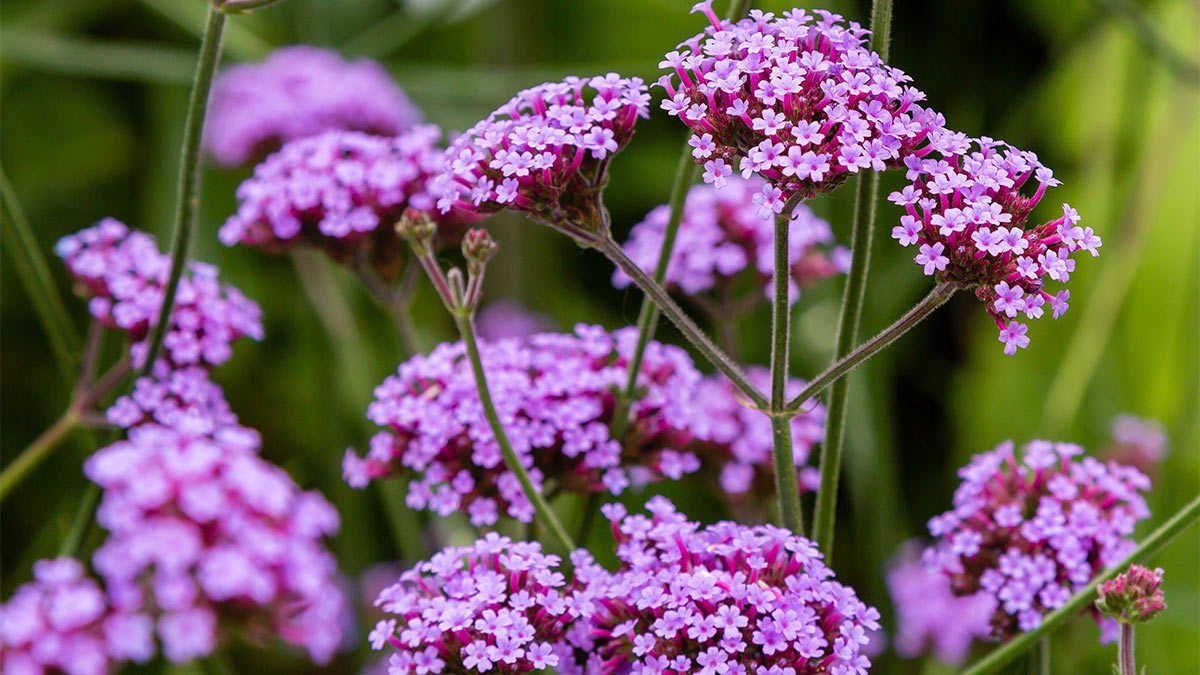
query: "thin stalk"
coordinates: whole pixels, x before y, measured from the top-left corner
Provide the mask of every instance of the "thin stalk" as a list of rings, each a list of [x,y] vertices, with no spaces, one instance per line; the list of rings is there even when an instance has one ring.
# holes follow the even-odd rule
[[[0,167],[0,203],[3,209],[3,245],[10,253],[17,273],[49,340],[51,350],[61,374],[67,383],[71,383],[75,375],[77,354],[80,348],[80,340],[63,300],[55,284],[47,263],[5,172]]]
[[[789,401],[786,411],[790,413],[800,410],[805,403],[860,364],[884,349],[919,323],[944,303],[958,290],[958,286],[950,282],[942,282],[937,285],[917,304],[891,325],[813,378],[801,392]]]
[[[202,132],[212,81],[220,54],[221,40],[226,14],[210,5],[190,96],[180,157],[172,240],[172,265],[158,315],[139,376],[150,375],[161,348],[175,300],[177,290],[185,265],[199,205],[200,149]]]
[[[790,305],[789,301],[790,273],[788,244],[791,215],[795,205],[790,201],[775,219],[772,319],[772,343],[770,359],[771,375],[771,401],[774,469],[780,522],[785,528],[802,535],[803,521],[797,475],[792,446],[791,417],[783,414],[786,407],[789,357]]]
[[[856,182],[851,241],[851,264],[844,290],[835,342],[834,364],[850,355],[857,341],[868,276],[879,186],[880,172],[871,172],[869,177],[860,173]],[[813,526],[813,539],[829,561],[832,555],[836,502],[849,389],[848,380],[835,381],[829,396],[825,439],[820,452],[821,481],[818,491]],[[886,60],[890,42],[891,0],[873,0],[871,19],[871,48]]]
[[[78,426],[80,421],[79,410],[74,406],[70,406],[58,419],[40,435],[0,472],[0,503],[9,496],[12,490],[37,466]]]
[[[82,499],[72,520],[67,534],[59,548],[58,555],[62,557],[77,557],[93,521],[93,517],[100,501],[101,491],[98,485],[89,481],[86,488]]]
[[[1118,652],[1120,675],[1137,675],[1134,656],[1134,625],[1128,623],[1120,622],[1120,636],[1118,648]]]
[[[612,438],[621,438],[628,423],[629,408],[636,397],[637,381],[646,348],[654,333],[658,318],[658,308],[648,295],[644,295],[637,322],[638,339],[628,367],[627,381],[621,394],[616,401],[612,425]],[[669,202],[670,212],[659,257],[652,277],[656,284],[663,285],[682,216],[685,199],[695,175],[696,164],[690,152],[691,147],[685,144],[677,165]]]
[[[578,548],[534,484],[511,444],[494,405],[487,382],[476,339],[473,317],[459,312],[455,312],[455,320],[468,354],[484,413],[488,420],[507,466],[517,478],[534,508],[537,515],[563,552],[568,554]]]
[[[1098,575],[1083,589],[1072,596],[1063,606],[1044,616],[1041,624],[1037,629],[1018,635],[963,671],[959,675],[980,675],[997,671],[1033,647],[1043,636],[1048,635],[1060,625],[1094,602],[1099,585],[1113,578],[1133,564],[1150,558],[1167,545],[1186,528],[1195,523],[1200,516],[1200,496],[1196,496],[1193,500],[1183,507],[1142,541],[1128,557]]]
[[[687,315],[674,301],[663,287],[657,283],[623,252],[620,246],[610,237],[605,237],[594,244],[596,248],[606,255],[611,261],[623,270],[646,295],[678,327],[690,344],[718,369],[722,371],[757,407],[766,410],[769,406],[769,400],[750,380],[741,368],[726,355]]]
[[[583,543],[586,548],[589,531],[601,506],[602,496],[600,492],[592,492],[587,498],[582,510],[582,515],[577,529],[576,540]]]
[[[1037,652],[1038,658],[1038,671],[1039,675],[1052,675],[1051,664],[1051,652],[1050,637],[1047,635],[1042,637],[1039,641]]]
[[[693,136],[688,133],[676,169],[668,202],[669,216],[653,279],[660,287],[664,282],[681,220],[687,194],[694,179],[697,166],[691,154],[692,148],[687,142]],[[637,322],[638,337],[633,356],[630,360],[626,384],[621,394],[617,397],[612,424],[612,437],[618,438],[623,434],[628,423],[628,411],[635,397],[637,378],[647,345],[652,338],[657,324],[659,308],[647,293],[641,305]],[[731,20],[741,18],[748,10],[752,0],[731,0],[727,16]]]

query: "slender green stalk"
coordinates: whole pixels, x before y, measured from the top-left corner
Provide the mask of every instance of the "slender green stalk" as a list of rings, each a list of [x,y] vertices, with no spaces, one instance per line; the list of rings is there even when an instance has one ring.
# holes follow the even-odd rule
[[[96,484],[89,481],[86,488],[82,499],[73,518],[68,531],[58,551],[59,557],[77,557],[88,533],[101,497],[100,487]]]
[[[691,154],[692,148],[687,142],[693,136],[689,132],[678,161],[668,202],[669,215],[659,256],[653,276],[655,283],[661,286],[665,278],[681,221],[686,197],[695,176],[696,164]],[[623,434],[628,423],[628,411],[636,395],[637,378],[647,345],[653,337],[658,320],[659,308],[647,293],[641,305],[637,322],[638,338],[633,355],[629,363],[626,385],[616,402],[612,424],[612,437],[618,438]],[[751,0],[731,0],[727,16],[731,20],[741,17],[748,11]]]
[[[201,138],[210,90],[220,53],[222,35],[226,14],[210,6],[188,106],[180,159],[172,240],[172,264],[158,316],[150,339],[145,361],[138,376],[150,373],[159,354],[174,304],[177,290],[185,265],[199,205],[200,153]]]
[[[884,349],[919,323],[944,303],[959,289],[952,282],[942,282],[937,285],[917,304],[891,325],[813,378],[805,388],[789,402],[786,409],[788,413],[800,410],[805,403],[852,370],[858,365]]]
[[[0,473],[0,503],[9,496],[13,488],[17,485],[57,447],[80,423],[79,411],[75,406],[71,406],[60,416],[58,420],[44,431],[11,462]]]
[[[963,671],[960,675],[981,675],[994,672],[1035,646],[1042,637],[1048,635],[1060,625],[1090,605],[1096,598],[1098,586],[1126,570],[1131,564],[1143,561],[1151,557],[1167,545],[1186,528],[1195,523],[1200,516],[1200,496],[1197,496],[1144,539],[1128,557],[1100,574],[1083,589],[1072,596],[1063,606],[1044,616],[1041,625],[1035,630],[1018,635]]]
[[[612,437],[621,438],[628,423],[628,413],[636,394],[637,379],[648,343],[653,337],[659,314],[658,306],[646,295],[643,299],[637,320],[638,338],[634,352],[629,362],[627,380],[621,395],[617,398],[612,424]],[[669,202],[670,211],[658,260],[652,279],[659,285],[663,284],[682,217],[686,196],[695,176],[696,164],[690,152],[691,148],[685,143],[677,165]]]
[[[3,243],[13,261],[16,271],[49,340],[51,349],[61,374],[69,384],[74,380],[80,341],[62,298],[54,282],[47,263],[5,172],[0,167],[0,204],[3,210]]]
[[[501,422],[491,397],[477,343],[473,317],[460,312],[455,312],[455,320],[464,343],[473,372],[484,413],[488,420],[507,466],[517,478],[527,496],[533,505],[538,518],[545,526],[563,552],[568,554],[578,548],[534,484],[511,444]]]
[[[750,380],[743,370],[706,335],[674,301],[663,287],[655,282],[651,277],[626,255],[620,246],[609,235],[595,243],[595,247],[626,273],[646,295],[680,330],[691,345],[695,348],[711,363],[720,370],[758,407],[765,410],[769,408],[769,400]]]
[[[1134,654],[1134,625],[1129,623],[1120,622],[1120,635],[1118,647],[1118,655],[1120,675],[1137,675]]]
[[[1051,651],[1050,638],[1047,634],[1039,640],[1037,651],[1038,665],[1038,671],[1039,675],[1052,675],[1051,664]]]
[[[780,524],[798,534],[802,534],[803,518],[792,444],[791,417],[783,414],[786,407],[789,357],[790,309],[789,297],[790,281],[790,266],[788,244],[791,216],[796,204],[790,201],[775,219],[772,319],[772,341],[770,361],[771,373],[771,400],[774,472]]]
[[[835,342],[834,364],[850,355],[857,341],[868,276],[879,187],[880,172],[871,172],[869,176],[860,173],[856,181],[851,241],[851,264],[844,290]],[[834,381],[829,397],[825,439],[820,452],[821,481],[818,491],[813,526],[813,539],[829,561],[832,555],[836,501],[849,392],[849,380]],[[871,48],[886,61],[890,42],[891,0],[873,0],[871,20]]]

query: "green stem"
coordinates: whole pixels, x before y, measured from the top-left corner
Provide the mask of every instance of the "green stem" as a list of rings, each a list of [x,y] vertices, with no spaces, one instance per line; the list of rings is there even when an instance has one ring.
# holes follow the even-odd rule
[[[879,186],[880,172],[871,172],[869,176],[860,173],[856,181],[851,241],[851,264],[844,290],[836,336],[834,364],[850,355],[857,341],[868,276]],[[832,558],[833,533],[846,413],[849,391],[848,380],[834,381],[829,397],[825,439],[820,452],[821,483],[818,490],[812,537],[828,561]],[[871,19],[871,48],[886,60],[890,42],[891,0],[873,0]]]
[[[796,204],[790,201],[775,219],[772,319],[772,340],[770,360],[771,374],[771,401],[774,469],[780,522],[785,528],[802,535],[803,521],[797,475],[792,444],[791,417],[783,414],[786,407],[789,357],[790,307],[789,298],[790,266],[788,244],[791,215]]]
[[[669,265],[688,192],[694,179],[697,166],[691,154],[692,148],[687,142],[693,136],[690,132],[686,138],[677,165],[669,198],[669,215],[659,256],[653,276],[654,282],[660,286],[663,284]],[[636,394],[636,383],[647,345],[653,337],[657,323],[659,308],[647,293],[641,305],[637,322],[638,337],[633,355],[630,360],[625,388],[617,398],[612,423],[612,438],[621,438],[628,423],[628,413]],[[731,20],[742,17],[749,10],[750,0],[731,0],[727,16]]]
[[[2,223],[4,247],[9,251],[19,277],[49,340],[51,349],[61,374],[69,384],[74,380],[80,341],[62,298],[54,282],[45,257],[40,248],[5,172],[0,167],[0,204],[4,210]]]
[[[58,553],[59,557],[76,557],[81,549],[84,540],[88,533],[101,497],[101,491],[98,485],[89,481],[75,515],[70,525],[68,532],[61,545]]]
[[[688,316],[669,295],[665,289],[657,283],[626,255],[619,245],[611,237],[607,236],[595,243],[595,247],[626,273],[646,295],[679,329],[691,345],[719,370],[758,407],[765,410],[769,408],[769,400],[751,381],[741,368],[720,349]]]
[[[179,168],[172,240],[172,264],[159,312],[139,376],[148,375],[152,370],[161,348],[170,319],[177,291],[185,265],[199,205],[200,151],[202,133],[211,86],[220,53],[221,39],[226,16],[224,12],[210,6],[190,96],[185,126]]]
[[[994,672],[1009,663],[1034,646],[1043,636],[1048,635],[1061,624],[1089,606],[1095,599],[1099,585],[1113,578],[1133,564],[1150,558],[1168,544],[1185,529],[1200,519],[1200,496],[1197,496],[1144,539],[1128,557],[1098,575],[1083,589],[1072,596],[1063,606],[1044,616],[1041,625],[1035,630],[1018,635],[963,671],[960,675],[981,675]]]
[[[1042,637],[1039,641],[1037,652],[1038,654],[1038,671],[1039,675],[1052,675],[1051,664],[1051,652],[1050,637],[1047,635]]]
[[[1120,675],[1137,675],[1134,654],[1134,625],[1129,623],[1120,622],[1120,636],[1118,648],[1118,652]]]
[[[79,410],[73,404],[61,415],[59,419],[40,435],[0,472],[0,503],[9,496],[12,490],[58,446],[80,423]]]
[[[951,282],[940,282],[917,304],[891,325],[813,378],[801,392],[789,401],[786,411],[792,413],[799,410],[812,398],[863,362],[884,349],[929,315],[948,300],[959,288]]]
[[[488,420],[507,466],[517,478],[534,508],[537,515],[563,552],[568,554],[577,548],[570,536],[533,483],[529,475],[512,446],[501,422],[491,397],[477,343],[473,316],[455,311],[455,320],[468,354],[484,413]]]

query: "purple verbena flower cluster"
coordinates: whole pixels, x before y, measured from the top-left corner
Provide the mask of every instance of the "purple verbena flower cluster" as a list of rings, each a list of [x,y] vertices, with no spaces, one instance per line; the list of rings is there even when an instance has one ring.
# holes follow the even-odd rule
[[[237,426],[237,418],[228,405],[221,387],[210,380],[206,369],[195,367],[170,370],[164,361],[158,361],[151,376],[137,378],[132,392],[118,398],[106,413],[108,421],[119,428],[127,429],[150,423],[198,434],[210,433],[219,428]]]
[[[172,661],[184,661],[210,654],[216,647],[219,623],[232,622],[258,633],[272,633],[306,648],[316,662],[328,661],[339,642],[343,598],[336,581],[336,562],[320,541],[338,530],[338,512],[317,492],[301,492],[288,475],[258,456],[258,433],[239,427],[219,427],[205,434],[146,422],[130,430],[127,438],[97,452],[85,463],[85,474],[104,489],[96,520],[111,533],[92,560],[117,608],[154,613],[165,656]]]
[[[1158,475],[1160,466],[1169,449],[1169,441],[1162,423],[1130,414],[1117,415],[1112,424],[1112,443],[1104,450],[1103,457],[1121,464],[1133,466],[1153,479]]]
[[[116,664],[124,661],[145,662],[154,655],[153,622],[146,614],[113,607],[99,585],[85,574],[82,564],[73,558],[58,558],[51,560],[41,560],[33,564],[34,580],[19,587],[11,598],[0,607],[0,669],[7,675],[41,675],[47,672],[60,672],[72,675],[105,675]]]
[[[899,165],[906,157],[923,154],[935,145],[944,123],[942,116],[917,104],[925,95],[907,83],[911,79],[901,71],[883,63],[878,55],[866,48],[866,31],[854,22],[843,25],[841,16],[817,9],[815,16],[797,8],[779,16],[757,10],[736,23],[718,20],[709,2],[698,3],[692,10],[704,12],[713,24],[666,55],[659,67],[670,71],[657,82],[667,93],[661,107],[693,129],[692,154],[704,168],[703,181],[722,188],[737,168],[746,177],[755,172],[767,180],[757,199],[776,214],[794,194],[803,199],[836,188],[850,175],[866,169],[878,171]]]
[[[769,417],[747,403],[729,380],[719,373],[706,376],[696,389],[692,403],[693,417],[692,429],[697,439],[693,445],[703,464],[717,471],[719,487],[727,495],[734,498],[774,493],[773,434]],[[807,464],[813,448],[825,438],[826,408],[817,400],[811,400],[791,421],[794,461],[799,473],[799,485],[802,490],[815,490],[819,482],[819,471]],[[770,381],[770,371],[762,367],[751,367],[746,372],[757,387],[768,388]],[[787,388],[789,398],[798,395],[807,383],[798,379],[791,379]]]
[[[404,251],[404,244],[392,228],[407,208],[432,212],[436,201],[427,190],[427,182],[444,168],[444,153],[437,145],[442,131],[435,125],[423,123],[395,137],[374,136],[360,132],[333,131],[289,142],[256,167],[254,175],[238,187],[239,209],[219,231],[220,240],[227,245],[244,243],[276,253],[300,242],[322,248],[335,259],[344,262],[360,251],[367,251],[375,268],[384,273],[394,272]],[[442,238],[453,241],[468,220],[463,212],[456,210],[438,219]]]
[[[853,590],[833,580],[833,574],[811,541],[774,526],[746,526],[726,521],[703,527],[686,519],[666,498],[654,497],[646,505],[652,516],[626,514],[623,506],[609,503],[603,510],[612,523],[621,567],[611,574],[597,568],[582,568],[576,575],[585,580],[585,593],[593,608],[589,615],[599,672],[641,675],[671,671],[704,675],[865,674],[871,663],[862,652],[871,632],[879,629],[879,613],[859,600]]]
[[[569,588],[558,556],[543,553],[537,542],[516,542],[492,532],[470,546],[450,547],[402,574],[398,582],[381,591],[375,604],[390,616],[378,622],[368,638],[376,651],[390,645],[397,650],[389,656],[388,675],[423,675],[479,673],[516,674],[542,670],[565,673],[576,658],[567,631],[579,614],[573,590]]]
[[[1136,546],[1131,537],[1136,523],[1150,514],[1140,491],[1149,489],[1149,479],[1134,468],[1083,456],[1080,446],[1039,440],[1027,444],[1019,461],[1012,442],[1006,442],[991,451],[977,455],[959,473],[963,481],[954,493],[953,509],[929,520],[929,531],[938,541],[924,552],[926,567],[949,576],[951,589],[958,594],[973,594],[981,590],[995,597],[997,606],[991,620],[993,636],[1002,639],[1039,627],[1044,614],[1059,607],[1102,570],[1121,561]]]
[[[307,46],[291,46],[277,50],[261,63],[237,65],[224,70],[214,82],[208,109],[204,141],[208,153],[221,165],[237,166],[275,150],[284,143],[334,129],[355,130],[386,135],[397,134],[418,122],[422,115],[379,64],[366,59],[346,63],[336,52]]]
[[[905,658],[916,658],[928,649],[940,662],[956,666],[966,659],[973,643],[989,639],[991,632],[991,620],[997,604],[996,597],[982,590],[963,597],[952,592],[948,578],[939,572],[927,570],[921,559],[919,542],[910,541],[903,546],[896,562],[887,573],[887,584],[896,614],[896,631],[893,642],[896,653]]]
[[[731,177],[722,189],[704,185],[695,186],[688,193],[665,281],[690,296],[731,286],[745,269],[756,270],[755,281],[771,294],[774,265],[773,231],[774,213],[760,203],[762,191],[768,185],[761,179]],[[830,224],[818,217],[806,205],[799,205],[793,210],[788,237],[789,260],[791,264],[790,300],[798,299],[800,289],[849,269],[849,251],[841,247],[825,250],[834,241]],[[623,248],[632,260],[649,273],[656,267],[670,214],[669,205],[659,205],[634,227]],[[625,288],[633,281],[619,268],[613,275],[613,284],[619,288]]]
[[[607,214],[602,212],[599,196],[607,181],[607,167],[611,160],[631,139],[637,118],[648,116],[649,95],[642,79],[611,74],[589,78],[569,77],[558,83],[546,83],[523,91],[454,140],[447,151],[448,170],[431,185],[443,213],[455,207],[486,213],[508,208],[529,213],[532,217],[583,239],[607,232]]]
[[[573,334],[546,334],[479,344],[491,394],[509,438],[538,488],[551,478],[558,490],[580,493],[606,490],[616,494],[631,484],[642,485],[664,477],[675,479],[700,468],[697,456],[685,450],[691,413],[685,397],[701,379],[684,349],[650,342],[639,377],[640,397],[631,407],[631,423],[623,439],[613,439],[608,432],[617,392],[625,383],[627,363],[638,336],[632,326],[611,333],[597,326],[578,325]],[[409,471],[417,475],[408,485],[407,503],[414,508],[434,510],[444,516],[464,508],[475,525],[491,525],[504,514],[529,523],[535,512],[516,478],[503,463],[499,446],[483,412],[470,365],[461,342],[441,344],[427,356],[415,356],[377,388],[367,417],[387,430],[375,434],[365,459],[348,450],[342,467],[348,484],[362,488],[373,478]]]
[[[160,251],[151,235],[133,231],[117,220],[106,218],[95,225],[58,240],[56,251],[78,283],[81,293],[90,296],[89,309],[92,315],[109,327],[126,332],[134,343],[130,351],[135,365],[140,366],[146,357],[148,334],[157,320],[172,260]],[[162,357],[174,368],[220,365],[231,356],[231,342],[242,336],[262,339],[261,308],[236,289],[218,282],[216,267],[193,261],[179,284],[169,326],[164,338]]]
[[[1042,317],[1048,304],[1055,320],[1067,311],[1070,292],[1064,289],[1052,295],[1043,288],[1048,280],[1066,283],[1076,266],[1071,254],[1085,250],[1095,257],[1102,242],[1090,227],[1078,227],[1079,217],[1074,209],[1063,203],[1061,216],[1040,225],[1026,227],[1028,218],[1048,187],[1060,184],[1034,154],[988,138],[968,139],[964,134],[947,134],[937,149],[942,158],[906,157],[907,177],[912,183],[888,198],[908,211],[891,233],[904,246],[918,244],[920,253],[913,259],[927,274],[975,291],[999,327],[1005,353],[1011,355],[1028,345],[1027,326],[1016,319],[1023,313],[1029,320]],[[1020,192],[1033,176],[1039,186],[1029,197]]]

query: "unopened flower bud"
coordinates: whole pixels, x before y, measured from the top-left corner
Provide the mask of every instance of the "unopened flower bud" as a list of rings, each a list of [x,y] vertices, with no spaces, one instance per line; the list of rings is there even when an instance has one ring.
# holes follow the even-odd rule
[[[1098,587],[1099,597],[1095,605],[1100,611],[1113,617],[1122,623],[1133,624],[1148,620],[1167,607],[1161,587],[1164,571],[1160,568],[1153,570],[1134,564],[1129,570],[1102,584]]]
[[[462,253],[468,264],[470,270],[474,273],[484,265],[497,251],[498,245],[486,230],[480,229],[471,229],[464,236],[462,242]]]
[[[432,249],[432,240],[437,230],[436,224],[425,211],[408,208],[404,213],[394,228],[401,238],[405,239],[418,250],[419,255]]]

